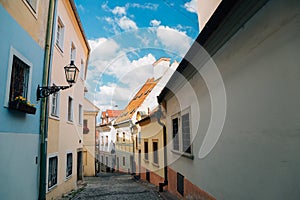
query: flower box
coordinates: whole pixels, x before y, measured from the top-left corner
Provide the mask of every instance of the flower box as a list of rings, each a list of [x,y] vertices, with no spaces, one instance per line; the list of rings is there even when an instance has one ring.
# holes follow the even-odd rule
[[[31,114],[35,114],[36,112],[36,108],[32,106],[30,106],[19,101],[10,101],[9,104],[9,108],[15,110],[26,113]]]

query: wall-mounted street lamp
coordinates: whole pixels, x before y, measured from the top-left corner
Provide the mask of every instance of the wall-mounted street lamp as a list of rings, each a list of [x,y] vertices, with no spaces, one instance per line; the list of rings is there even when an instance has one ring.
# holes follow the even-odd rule
[[[77,67],[75,65],[73,60],[72,60],[69,65],[68,65],[64,67],[66,79],[69,85],[70,86],[50,86],[40,87],[38,84],[37,93],[36,91],[37,97],[37,101],[39,101],[41,97],[42,98],[48,97],[49,95],[57,92],[60,90],[64,90],[68,88],[72,87],[73,84],[76,83],[79,71]]]

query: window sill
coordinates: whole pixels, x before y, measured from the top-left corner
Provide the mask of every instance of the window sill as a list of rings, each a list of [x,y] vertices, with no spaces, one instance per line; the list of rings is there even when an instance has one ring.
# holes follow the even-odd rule
[[[145,163],[149,163],[149,160],[144,158],[145,159],[143,159]]]
[[[152,165],[158,168],[159,168],[159,164],[157,163],[151,162]]]
[[[54,185],[47,189],[49,190],[46,192],[50,192],[55,189],[58,185],[56,184]]]
[[[60,121],[60,117],[52,115],[49,115],[49,118],[54,119],[52,120]]]
[[[64,181],[67,181],[71,179],[72,178],[72,174],[70,175],[64,179],[66,180]]]
[[[63,51],[61,47],[56,43],[55,42],[55,46],[58,50],[59,52],[63,57]]]
[[[172,153],[183,156],[184,157],[188,158],[192,160],[194,160],[194,155],[189,153],[182,152],[175,150],[171,150]]]
[[[71,125],[74,125],[74,122],[69,120],[67,120],[67,123]]]

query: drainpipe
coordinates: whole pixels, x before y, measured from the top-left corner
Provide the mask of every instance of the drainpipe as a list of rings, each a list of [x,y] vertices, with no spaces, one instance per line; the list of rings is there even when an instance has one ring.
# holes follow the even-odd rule
[[[159,192],[163,192],[163,187],[167,185],[168,185],[168,179],[167,162],[167,138],[166,127],[164,123],[162,121],[161,123],[162,112],[161,108],[161,104],[159,104],[158,110],[156,114],[157,121],[159,125],[161,125],[163,128],[163,140],[164,156],[164,181],[163,183],[159,183]]]
[[[133,152],[132,157],[133,155],[132,165],[132,169],[130,170],[132,170],[131,174],[135,176],[136,175],[135,170],[136,172],[135,167],[135,151],[134,140],[133,133],[134,123],[133,125],[132,120],[130,120],[130,131],[132,142]]]
[[[39,196],[39,200],[46,200],[46,188],[47,182],[46,178],[47,150],[47,142],[48,120],[48,99],[46,98],[41,99],[40,124],[40,165]],[[50,77],[49,75],[51,64],[52,53],[53,47],[53,42],[52,38],[54,30],[53,28],[55,11],[56,9],[57,0],[49,0],[49,6],[47,24],[46,36],[45,47],[43,77],[43,86],[48,86],[49,81]]]

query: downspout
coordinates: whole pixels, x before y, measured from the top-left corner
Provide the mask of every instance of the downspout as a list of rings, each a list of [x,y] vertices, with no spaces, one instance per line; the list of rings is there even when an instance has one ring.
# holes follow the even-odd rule
[[[48,99],[46,98],[41,99],[40,124],[40,165],[39,196],[39,200],[46,200],[46,188],[47,182],[46,178],[47,152],[47,142],[48,120]],[[52,38],[54,30],[53,27],[54,21],[54,17],[56,9],[57,0],[49,0],[49,6],[47,24],[44,59],[43,70],[43,81],[42,86],[48,86],[50,77],[49,73],[51,66],[51,62],[53,46],[53,42]]]
[[[159,192],[163,192],[163,187],[168,185],[168,179],[167,162],[167,138],[166,127],[164,123],[162,122],[161,121],[162,113],[161,104],[159,104],[157,114],[156,112],[156,116],[158,124],[162,126],[163,128],[163,140],[164,156],[164,181],[163,183],[159,183]]]

